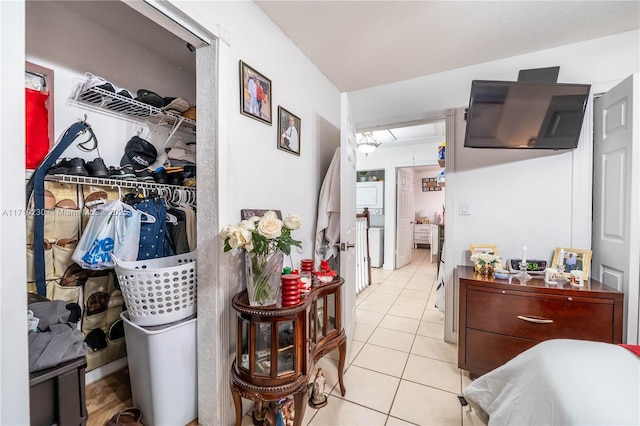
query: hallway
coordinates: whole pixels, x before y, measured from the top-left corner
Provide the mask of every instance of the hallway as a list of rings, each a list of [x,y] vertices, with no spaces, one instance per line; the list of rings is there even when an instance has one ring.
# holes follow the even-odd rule
[[[457,346],[443,342],[444,315],[434,307],[436,286],[437,264],[431,263],[428,248],[413,251],[411,263],[397,271],[372,270],[372,285],[357,296],[357,324],[345,374],[346,395],[342,398],[337,381],[337,351],[330,353],[316,363],[316,368],[322,368],[327,380],[328,405],[318,410],[307,406],[302,425],[316,426],[433,425],[471,425],[457,398],[461,391],[470,381],[468,374],[457,368]],[[252,425],[251,416],[245,416],[242,425]],[[474,415],[474,425],[482,424]]]

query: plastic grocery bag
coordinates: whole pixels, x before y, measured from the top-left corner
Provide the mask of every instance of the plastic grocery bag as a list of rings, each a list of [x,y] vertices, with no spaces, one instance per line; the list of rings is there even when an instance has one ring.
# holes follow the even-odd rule
[[[72,260],[83,268],[93,270],[114,268],[113,256],[120,260],[133,261],[137,260],[139,242],[141,217],[142,213],[121,201],[117,200],[112,202],[94,207],[86,227],[72,256]]]

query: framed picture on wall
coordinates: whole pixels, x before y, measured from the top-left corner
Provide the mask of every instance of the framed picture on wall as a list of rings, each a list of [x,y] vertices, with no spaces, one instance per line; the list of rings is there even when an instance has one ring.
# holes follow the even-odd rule
[[[436,191],[441,191],[441,187],[439,186],[437,182],[437,178],[422,178],[422,190],[423,192]]]
[[[242,114],[270,125],[272,124],[272,110],[271,106],[272,92],[272,87],[271,80],[242,61],[240,61],[240,110]]]
[[[301,121],[298,117],[291,113],[281,106],[278,106],[278,132],[279,130],[277,148],[298,156],[300,155],[300,130]]]

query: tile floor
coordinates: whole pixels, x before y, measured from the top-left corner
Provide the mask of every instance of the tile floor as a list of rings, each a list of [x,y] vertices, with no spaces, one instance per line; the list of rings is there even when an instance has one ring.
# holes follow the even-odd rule
[[[431,263],[428,249],[414,250],[410,264],[396,271],[372,269],[372,285],[358,295],[355,335],[344,376],[346,395],[341,397],[338,381],[337,368],[337,350],[316,362],[316,368],[322,368],[327,380],[328,405],[317,410],[307,406],[302,424],[310,426],[439,425],[467,426],[472,424],[467,417],[467,411],[460,406],[457,396],[470,382],[468,373],[457,368],[457,345],[443,342],[444,314],[434,307],[436,286],[437,263]],[[244,416],[242,425],[252,425],[251,416]],[[473,425],[483,424],[473,415]]]

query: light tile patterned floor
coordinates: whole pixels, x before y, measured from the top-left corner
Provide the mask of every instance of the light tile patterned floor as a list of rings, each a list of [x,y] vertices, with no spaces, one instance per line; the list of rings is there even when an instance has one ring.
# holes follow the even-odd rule
[[[457,345],[444,342],[444,315],[434,306],[437,270],[436,263],[431,263],[428,249],[414,250],[410,264],[396,271],[372,270],[372,285],[357,296],[356,329],[344,378],[347,392],[342,397],[337,381],[337,353],[328,354],[315,365],[325,372],[329,397],[327,406],[317,410],[307,406],[303,422],[307,426],[332,426],[417,425],[432,426],[451,425],[466,426],[471,424],[457,397],[470,382],[469,374],[457,368]],[[251,425],[251,417],[245,416],[242,425]],[[482,424],[474,415],[473,425]]]

